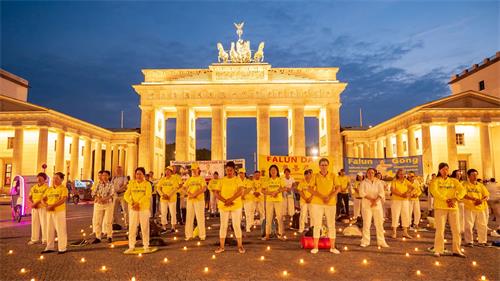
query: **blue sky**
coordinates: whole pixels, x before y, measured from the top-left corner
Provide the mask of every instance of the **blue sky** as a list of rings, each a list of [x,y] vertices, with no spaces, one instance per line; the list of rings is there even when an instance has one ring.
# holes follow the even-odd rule
[[[449,94],[447,83],[451,75],[499,51],[499,1],[370,1],[214,2],[210,1],[166,2],[43,2],[32,2],[1,2],[1,67],[28,80],[31,86],[29,101],[48,107],[105,127],[119,127],[120,111],[125,110],[125,127],[140,127],[140,117],[137,96],[131,87],[142,80],[141,68],[205,68],[217,59],[215,44],[220,41],[227,45],[235,36],[233,22],[245,21],[244,37],[256,44],[260,41],[266,41],[265,60],[275,67],[299,67],[336,66],[341,67],[337,78],[350,84],[342,94],[341,126],[359,125],[359,107],[363,110],[364,125],[374,125],[417,105]],[[254,119],[229,120],[228,157],[245,157],[249,162],[256,148],[255,141]],[[286,119],[273,119],[271,123],[272,135],[271,153],[276,154],[287,154]],[[210,147],[210,119],[199,119],[198,128],[197,147]],[[317,142],[317,121],[309,118],[306,122],[306,141],[310,146]],[[167,139],[173,141],[174,119],[167,123]]]

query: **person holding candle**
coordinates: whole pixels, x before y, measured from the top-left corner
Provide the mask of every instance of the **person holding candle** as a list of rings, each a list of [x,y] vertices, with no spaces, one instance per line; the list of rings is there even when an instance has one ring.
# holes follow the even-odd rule
[[[422,184],[417,180],[414,172],[408,172],[407,176],[407,180],[414,186],[413,192],[412,190],[411,195],[409,203],[409,212],[410,222],[413,214],[413,228],[415,231],[419,230],[419,224],[421,216],[420,202],[420,198],[419,198],[422,193]]]
[[[47,244],[45,249],[41,254],[55,252],[55,238],[54,231],[57,235],[58,240],[58,254],[66,254],[67,246],[66,210],[66,200],[68,196],[68,189],[63,185],[64,175],[62,172],[57,172],[53,178],[53,185],[46,189],[42,198],[47,210]]]
[[[204,194],[207,187],[205,179],[200,176],[200,172],[199,165],[196,163],[191,164],[192,176],[188,178],[184,184],[184,186],[187,196],[187,206],[185,231],[186,241],[187,241],[193,238],[193,230],[194,220],[196,216],[197,225],[199,232],[199,237],[202,242],[206,239],[205,218],[205,203]]]
[[[466,191],[458,180],[454,178],[448,177],[449,167],[447,163],[440,163],[438,167],[439,168],[438,175],[435,180],[431,182],[430,191],[434,198],[435,231],[434,248],[434,255],[438,257],[442,255],[444,251],[444,234],[446,222],[448,221],[450,225],[452,233],[452,251],[454,256],[466,258],[462,252],[460,245],[461,241],[459,225],[458,201],[465,197]]]
[[[396,173],[395,179],[391,182],[391,204],[392,226],[393,229],[392,238],[397,238],[397,228],[399,224],[399,220],[401,216],[402,225],[403,229],[403,236],[410,239],[413,238],[409,235],[408,230],[411,221],[409,211],[409,199],[415,188],[404,176],[404,172],[403,169],[398,169]]]
[[[477,181],[478,172],[474,169],[469,169],[467,172],[468,180],[463,183],[464,188],[467,190],[463,201],[465,206],[464,215],[465,220],[464,237],[466,245],[473,246],[473,228],[476,227],[478,236],[478,241],[480,246],[486,246],[487,240],[487,222],[485,209],[486,211],[488,207],[487,202],[489,198],[490,194],[484,185]]]
[[[173,166],[168,166],[165,170],[165,175],[160,180],[157,184],[157,192],[160,198],[160,203],[161,221],[163,233],[166,233],[167,229],[167,216],[170,211],[171,228],[170,232],[174,233],[177,222],[176,218],[177,218],[176,210],[177,198],[176,194],[179,188],[180,183],[178,182],[178,178],[173,176]]]
[[[37,176],[37,183],[32,186],[30,190],[29,197],[29,201],[31,204],[31,213],[32,217],[31,232],[31,240],[27,243],[30,245],[34,244],[39,242],[40,237],[43,244],[47,242],[47,223],[46,225],[47,218],[46,207],[42,200],[44,194],[48,187],[46,183],[47,179],[47,175],[44,173],[39,173]],[[41,230],[41,236],[40,233],[40,228]]]

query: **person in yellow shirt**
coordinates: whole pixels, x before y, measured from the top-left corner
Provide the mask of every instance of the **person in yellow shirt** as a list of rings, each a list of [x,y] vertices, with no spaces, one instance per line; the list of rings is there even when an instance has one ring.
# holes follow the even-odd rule
[[[242,187],[243,193],[241,197],[243,204],[245,213],[246,225],[246,232],[251,232],[251,229],[254,224],[255,210],[255,206],[253,194],[251,194],[253,184],[250,180],[246,178],[246,168],[241,168],[238,172],[239,176],[238,178],[240,187]]]
[[[57,235],[58,243],[58,254],[66,254],[67,246],[66,210],[66,200],[68,196],[68,189],[63,185],[64,175],[62,172],[57,172],[53,178],[53,186],[46,189],[42,198],[47,210],[47,244],[45,249],[41,254],[55,252],[55,240],[54,231]]]
[[[469,169],[467,172],[468,180],[463,183],[466,193],[463,200],[465,209],[464,214],[465,221],[464,234],[464,238],[466,245],[473,246],[473,228],[475,225],[478,235],[478,241],[480,246],[486,246],[487,240],[487,222],[485,210],[488,208],[487,201],[490,195],[486,187],[481,183],[477,181],[478,172],[474,169]]]
[[[360,184],[364,179],[364,177],[362,173],[357,173],[355,181],[352,187],[353,205],[353,218],[358,220],[361,216],[361,205],[362,199],[359,193]]]
[[[458,222],[459,218],[458,213],[458,200],[462,199],[466,193],[466,192],[461,183],[456,179],[448,177],[449,167],[447,163],[440,163],[438,167],[439,169],[438,176],[431,182],[430,191],[434,198],[435,233],[434,246],[434,254],[437,258],[444,253],[444,234],[446,222],[447,220],[450,225],[452,233],[452,251],[454,256],[465,257],[461,250],[460,244],[461,242],[461,236],[459,230]]]
[[[413,216],[413,229],[415,230],[419,230],[419,224],[421,217],[420,200],[420,196],[422,193],[422,185],[416,178],[416,176],[414,172],[408,172],[407,175],[407,180],[412,184],[414,188],[409,199],[410,199],[409,204],[409,214],[410,221],[411,223],[412,214]]]
[[[224,252],[225,240],[227,233],[229,217],[231,217],[233,227],[238,246],[239,253],[245,253],[242,242],[242,234],[241,225],[242,209],[243,205],[241,197],[243,195],[245,187],[241,185],[241,180],[235,176],[235,165],[233,161],[229,161],[226,165],[226,176],[220,180],[214,190],[214,193],[218,200],[218,206],[220,213],[220,223],[221,223],[219,235],[220,241],[219,247],[214,253],[220,253]]]
[[[304,180],[301,181],[298,186],[297,189],[300,195],[300,211],[299,224],[299,228],[298,232],[301,233],[304,231],[307,220],[308,222],[308,217],[311,217],[310,212],[310,204],[312,200],[313,196],[311,192],[314,183],[313,178],[313,173],[312,169],[306,169],[304,172]]]
[[[345,170],[341,169],[339,172],[339,176],[337,178],[340,185],[340,190],[338,194],[337,195],[337,199],[336,212],[337,216],[340,216],[343,210],[345,215],[349,216],[349,195],[350,177],[345,174]]]
[[[126,253],[130,253],[134,251],[136,242],[137,228],[140,223],[142,238],[142,242],[145,252],[149,252],[149,238],[150,234],[149,219],[151,213],[150,208],[152,196],[152,190],[151,183],[145,179],[146,173],[145,169],[142,167],[135,168],[135,179],[128,182],[127,189],[124,196],[125,201],[128,203],[129,215],[129,233],[128,237],[129,241],[129,249],[124,252]]]
[[[187,241],[193,238],[193,231],[194,219],[196,215],[197,226],[199,230],[199,237],[202,242],[206,239],[205,218],[205,206],[204,193],[207,187],[205,179],[200,176],[200,172],[199,165],[196,163],[191,164],[192,176],[185,181],[184,186],[187,196],[187,208],[185,230],[186,241]]]
[[[391,205],[392,227],[393,229],[392,238],[397,239],[397,228],[399,225],[399,220],[401,216],[401,222],[403,229],[403,236],[409,239],[413,238],[409,235],[408,231],[410,224],[411,219],[409,214],[410,210],[409,203],[409,199],[415,187],[404,177],[404,173],[403,169],[398,169],[396,173],[395,179],[391,182]]]
[[[213,178],[210,181],[208,185],[208,189],[210,192],[210,202],[209,207],[211,216],[215,216],[217,212],[217,198],[216,198],[214,193],[214,189],[217,185],[219,180],[219,175],[217,171],[216,170],[213,174]]]
[[[160,179],[156,186],[158,194],[160,198],[160,202],[161,222],[164,234],[166,232],[168,211],[170,212],[171,222],[171,232],[174,233],[177,222],[176,217],[177,192],[179,188],[179,182],[177,181],[177,177],[173,176],[173,166],[168,166],[165,170],[165,176]]]
[[[286,191],[286,184],[284,179],[280,177],[279,172],[278,166],[273,164],[269,169],[269,176],[264,183],[263,192],[266,196],[265,208],[266,214],[265,236],[262,240],[269,240],[270,238],[272,223],[273,223],[274,213],[276,213],[276,217],[278,224],[278,239],[283,240],[285,239],[284,234],[284,227],[282,213],[282,192]]]
[[[259,219],[258,224],[261,225],[265,217],[264,195],[262,192],[264,181],[261,176],[261,172],[257,170],[254,173],[253,179],[251,183],[251,190],[249,194],[253,199],[254,206],[254,210],[257,210],[259,214]]]
[[[43,202],[42,199],[45,192],[48,187],[46,183],[47,179],[47,175],[44,173],[39,173],[37,176],[37,183],[32,186],[30,190],[29,197],[29,201],[31,204],[31,213],[32,217],[31,230],[31,240],[27,243],[30,245],[38,243],[40,238],[43,244],[47,242],[47,235],[46,222],[47,218],[46,207]],[[40,233],[40,228],[41,230],[41,236]]]
[[[326,218],[328,231],[328,236],[330,239],[330,253],[338,254],[341,252],[335,247],[336,231],[335,225],[336,213],[336,204],[337,194],[340,190],[340,184],[336,176],[328,171],[329,163],[329,159],[323,158],[319,160],[320,173],[315,174],[313,187],[311,190],[313,197],[311,203],[312,222],[314,227],[313,232],[314,247],[311,251],[312,254],[317,254],[319,250],[318,248],[320,235],[323,222],[323,214]]]

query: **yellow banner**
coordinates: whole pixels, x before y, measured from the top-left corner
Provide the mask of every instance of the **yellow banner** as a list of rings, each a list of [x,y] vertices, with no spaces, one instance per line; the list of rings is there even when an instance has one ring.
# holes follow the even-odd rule
[[[284,169],[289,168],[291,172],[291,175],[296,181],[304,179],[304,171],[307,169],[312,169],[314,173],[319,172],[319,160],[324,157],[316,156],[275,156],[259,155],[259,159],[258,163],[259,167],[259,170],[265,170],[266,176],[270,176],[268,174],[269,167],[274,164],[278,166],[280,172],[280,176],[284,174]],[[329,172],[333,172],[333,157],[325,156],[329,161]]]

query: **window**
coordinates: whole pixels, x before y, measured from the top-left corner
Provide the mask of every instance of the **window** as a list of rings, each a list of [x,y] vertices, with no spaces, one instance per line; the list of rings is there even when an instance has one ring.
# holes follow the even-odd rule
[[[13,149],[14,145],[14,137],[8,137],[7,140],[7,149]]]
[[[483,80],[479,82],[479,89],[480,91],[485,89],[485,84],[484,80]]]
[[[12,174],[12,165],[11,163],[7,163],[5,166],[4,182],[4,186],[10,186],[11,182]]]
[[[415,138],[416,148],[417,150],[421,148],[420,147],[419,138],[417,138],[419,137]]]
[[[463,175],[465,175],[467,170],[467,161],[463,160],[459,160],[458,163],[458,170],[460,170],[461,171]]]
[[[456,144],[459,145],[464,145],[464,134],[462,133],[457,133],[456,136]]]

